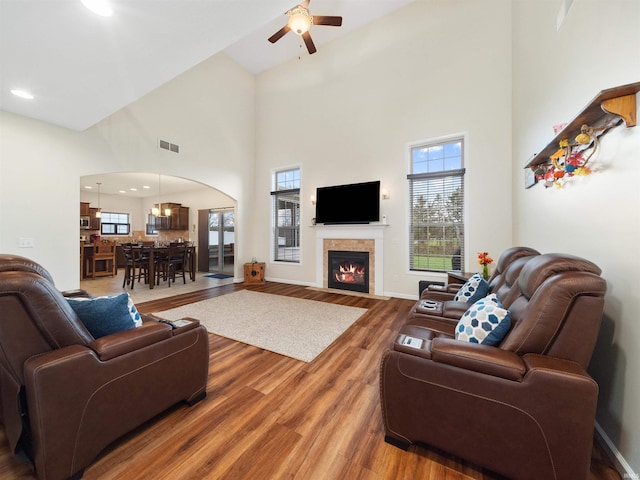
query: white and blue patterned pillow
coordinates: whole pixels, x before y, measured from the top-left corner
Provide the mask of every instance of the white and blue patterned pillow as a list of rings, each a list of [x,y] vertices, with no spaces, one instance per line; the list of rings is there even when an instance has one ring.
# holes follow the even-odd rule
[[[128,303],[127,308],[128,306],[129,313],[136,327],[138,327],[142,325],[142,321],[141,317],[130,296],[128,292],[127,294],[128,298]]]
[[[476,273],[466,281],[464,285],[459,290],[454,298],[454,301],[473,303],[485,297],[489,292],[490,286],[482,276],[480,273]]]
[[[509,310],[503,308],[501,303],[493,293],[487,297],[479,300],[472,305],[463,315],[456,326],[455,333],[455,338],[458,340],[492,346],[498,345],[507,333],[511,325],[511,314]]]

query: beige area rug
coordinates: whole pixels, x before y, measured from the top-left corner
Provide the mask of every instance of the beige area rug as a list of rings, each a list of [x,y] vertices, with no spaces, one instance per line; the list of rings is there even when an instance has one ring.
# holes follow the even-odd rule
[[[358,319],[367,309],[250,291],[243,290],[165,311],[155,313],[157,316],[172,320],[188,317],[199,319],[209,332],[307,362],[311,361],[332,343]]]

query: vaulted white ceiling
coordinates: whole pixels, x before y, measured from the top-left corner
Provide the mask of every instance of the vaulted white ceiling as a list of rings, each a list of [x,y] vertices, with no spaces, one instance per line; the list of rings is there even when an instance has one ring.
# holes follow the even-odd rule
[[[0,109],[72,129],[82,131],[215,54],[224,51],[251,72],[256,74],[297,56],[308,55],[298,36],[291,32],[273,45],[266,40],[286,23],[285,11],[294,6],[296,0],[108,0],[114,11],[112,17],[101,17],[87,10],[79,0],[0,0]],[[319,51],[315,55],[322,55],[322,45],[415,0],[313,0],[308,8],[314,15],[343,15],[343,27],[314,26],[310,32]],[[32,100],[16,97],[9,92],[13,89],[27,90],[35,96]]]

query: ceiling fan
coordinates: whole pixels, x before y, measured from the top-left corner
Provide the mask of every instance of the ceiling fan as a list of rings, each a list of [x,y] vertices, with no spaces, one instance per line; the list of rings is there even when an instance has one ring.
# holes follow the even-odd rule
[[[302,37],[309,53],[312,54],[317,51],[309,32],[312,25],[338,26],[342,25],[342,16],[323,16],[311,15],[308,8],[310,0],[305,0],[285,13],[289,16],[288,23],[269,38],[269,42],[274,43],[284,36],[287,32],[292,31]]]

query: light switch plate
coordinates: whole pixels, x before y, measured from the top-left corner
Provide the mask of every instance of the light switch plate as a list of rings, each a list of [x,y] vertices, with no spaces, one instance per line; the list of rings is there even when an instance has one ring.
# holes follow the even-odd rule
[[[34,238],[26,237],[20,237],[19,240],[19,248],[34,248],[35,246],[35,242]]]

